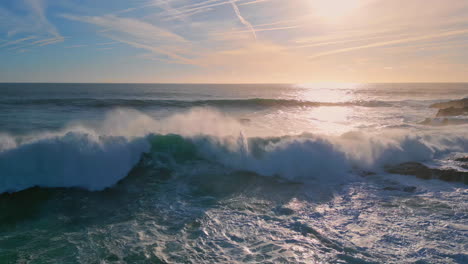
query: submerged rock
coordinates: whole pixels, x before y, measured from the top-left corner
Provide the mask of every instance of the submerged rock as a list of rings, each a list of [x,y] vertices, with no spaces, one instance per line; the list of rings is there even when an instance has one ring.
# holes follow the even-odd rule
[[[405,175],[410,175],[415,176],[422,179],[439,179],[444,181],[453,182],[463,182],[464,184],[468,184],[468,172],[460,171],[453,169],[440,169],[430,168],[420,163],[414,162],[408,162],[395,166],[389,167],[388,166],[386,170],[390,173]]]

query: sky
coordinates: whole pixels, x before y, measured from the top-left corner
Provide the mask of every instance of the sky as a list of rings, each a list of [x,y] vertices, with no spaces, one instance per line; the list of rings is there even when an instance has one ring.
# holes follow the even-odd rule
[[[332,82],[468,82],[468,0],[463,0],[0,0],[0,82],[105,82],[146,83],[161,82],[188,83],[297,83]]]

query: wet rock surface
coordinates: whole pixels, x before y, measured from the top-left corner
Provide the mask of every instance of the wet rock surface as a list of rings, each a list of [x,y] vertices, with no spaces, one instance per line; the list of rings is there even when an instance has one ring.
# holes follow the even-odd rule
[[[444,117],[446,118],[427,118],[419,124],[426,125],[438,126],[455,125],[459,125],[468,124],[468,120],[464,119],[459,119],[449,118],[451,119]]]
[[[393,186],[389,186],[384,188],[383,189],[383,190],[390,191],[400,191],[410,193],[414,193],[417,189],[417,187],[413,186],[397,186],[399,187]]]
[[[422,179],[437,179],[450,182],[461,182],[468,185],[468,172],[460,171],[453,169],[440,169],[430,168],[421,163],[413,162],[408,162],[395,166],[387,167],[386,170],[390,173],[405,175],[410,175],[415,176]]]
[[[453,108],[464,108],[468,107],[468,97],[460,100],[454,100],[446,102],[437,103],[430,106],[432,108],[442,109]]]
[[[455,161],[468,163],[468,156],[464,156],[466,157],[456,158]]]
[[[451,107],[449,108],[439,109],[439,110],[436,116],[438,117],[449,116],[453,116],[468,115],[468,107],[461,108]]]
[[[438,117],[449,116],[453,116],[468,115],[468,98],[464,98],[464,99],[438,103],[432,105],[429,107],[439,109],[439,110],[436,116]]]

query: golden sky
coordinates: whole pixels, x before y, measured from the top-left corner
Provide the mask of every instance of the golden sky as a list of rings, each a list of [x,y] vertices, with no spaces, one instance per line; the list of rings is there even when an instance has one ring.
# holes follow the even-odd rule
[[[0,61],[0,81],[135,82],[210,82],[227,83],[260,82],[274,83],[333,82],[468,82],[468,0],[191,0],[153,0],[115,1],[67,0],[62,1],[20,0],[16,4],[0,3]]]

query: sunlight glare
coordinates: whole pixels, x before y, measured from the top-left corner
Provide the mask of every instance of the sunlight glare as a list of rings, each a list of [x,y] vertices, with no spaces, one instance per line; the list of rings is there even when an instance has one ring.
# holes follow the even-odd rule
[[[353,11],[357,9],[360,5],[361,0],[312,0],[312,6],[314,14],[323,19],[328,20],[338,20],[343,18],[353,13]]]

